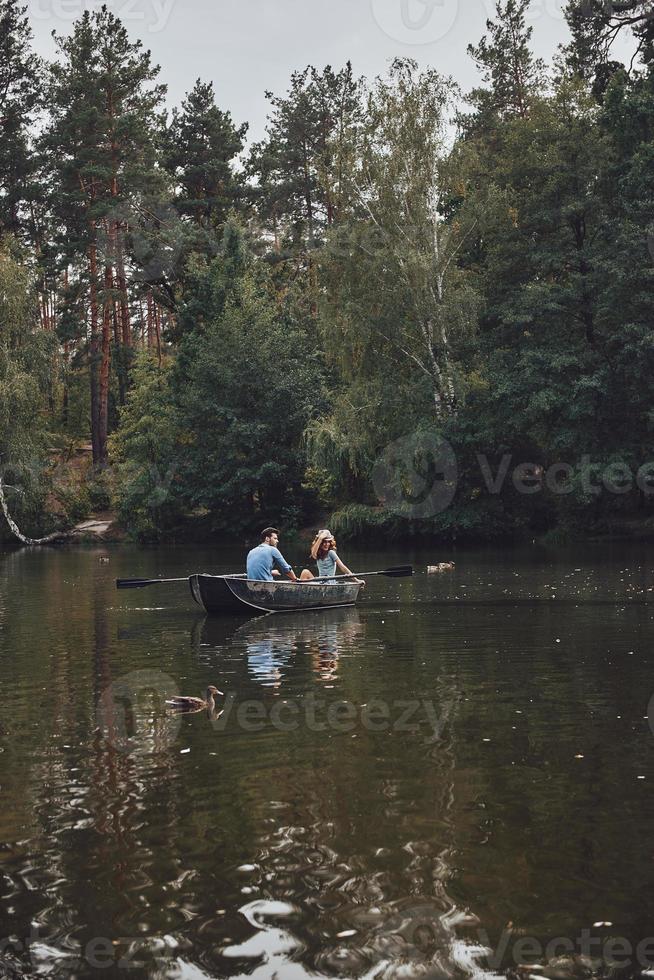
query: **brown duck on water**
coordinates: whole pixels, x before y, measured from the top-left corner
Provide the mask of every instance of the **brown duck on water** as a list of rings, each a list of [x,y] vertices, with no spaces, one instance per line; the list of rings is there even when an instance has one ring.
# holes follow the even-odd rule
[[[224,696],[222,691],[218,690],[215,686],[211,685],[207,688],[205,699],[195,697],[183,696],[177,696],[165,702],[168,706],[178,711],[194,712],[195,711],[207,710],[212,713],[215,711],[215,696]]]

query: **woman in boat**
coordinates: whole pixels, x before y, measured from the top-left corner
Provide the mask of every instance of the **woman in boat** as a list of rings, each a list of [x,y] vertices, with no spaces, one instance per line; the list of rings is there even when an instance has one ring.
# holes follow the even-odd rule
[[[337,553],[335,540],[329,529],[319,530],[313,541],[310,552],[311,558],[316,562],[318,570],[318,578],[332,578],[336,576],[337,572],[344,575],[353,575],[350,569],[342,562]],[[312,581],[316,578],[310,570],[304,568],[300,577],[300,581]],[[356,583],[362,580],[353,578]]]

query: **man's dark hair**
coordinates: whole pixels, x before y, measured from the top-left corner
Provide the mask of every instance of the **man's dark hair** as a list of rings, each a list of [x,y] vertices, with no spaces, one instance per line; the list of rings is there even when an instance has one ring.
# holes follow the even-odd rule
[[[278,529],[272,527],[268,527],[261,532],[261,542],[265,542],[266,539],[274,534],[280,535]]]

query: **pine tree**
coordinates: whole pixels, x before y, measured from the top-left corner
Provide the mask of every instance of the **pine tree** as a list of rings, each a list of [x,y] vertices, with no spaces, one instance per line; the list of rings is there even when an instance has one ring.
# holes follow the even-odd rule
[[[51,122],[43,143],[52,160],[51,195],[54,212],[65,231],[65,262],[85,262],[89,304],[92,439],[95,465],[106,466],[110,372],[112,337],[117,356],[121,401],[125,395],[127,359],[132,343],[131,310],[127,276],[131,229],[162,181],[157,166],[157,144],[164,87],[155,83],[159,72],[140,42],[131,42],[121,22],[104,7],[96,14],[85,13],[68,38],[57,38],[61,59],[53,65],[50,90]]]
[[[27,8],[20,6],[17,0],[0,0],[0,235],[4,232],[19,234],[25,231],[26,207],[33,193],[32,185],[34,166],[30,143],[29,129],[39,105],[39,76],[41,72],[41,62],[31,50],[32,35],[26,15]]]
[[[361,82],[354,77],[350,63],[337,73],[328,65],[322,73],[311,67],[292,75],[290,89],[285,98],[266,93],[273,109],[265,140],[253,147],[248,170],[258,181],[257,207],[261,218],[274,235],[275,248],[278,253],[285,247],[293,254],[309,252],[322,242],[325,230],[335,223],[348,203],[350,191],[349,166],[361,114]]]
[[[654,62],[654,20],[651,0],[567,0],[566,17],[572,36],[571,43],[563,48],[567,64],[572,71],[593,82],[596,94],[600,95],[605,89],[609,79],[623,64],[611,58],[614,43],[619,35],[632,33],[635,45],[631,66],[639,60],[647,64]]]
[[[234,167],[235,159],[243,148],[248,124],[236,128],[229,113],[221,110],[216,104],[213,86],[198,79],[194,87],[182,104],[181,112],[175,109],[167,132],[165,164],[172,176],[176,191],[174,201],[180,213],[191,218],[197,225],[206,230],[217,230],[223,224],[230,210],[240,203],[243,193],[242,179]]]
[[[531,0],[497,0],[495,20],[486,20],[487,33],[477,45],[469,45],[467,50],[481,70],[486,89],[474,89],[469,98],[480,116],[496,116],[502,118],[526,115],[531,101],[535,95],[542,94],[545,83],[545,69],[542,61],[533,57],[530,46],[533,29],[526,26],[525,15]]]

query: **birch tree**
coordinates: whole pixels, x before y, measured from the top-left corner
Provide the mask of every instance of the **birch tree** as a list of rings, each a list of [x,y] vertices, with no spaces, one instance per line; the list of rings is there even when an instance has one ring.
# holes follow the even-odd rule
[[[354,181],[356,196],[353,215],[346,227],[333,236],[325,262],[330,272],[325,326],[332,345],[343,352],[359,373],[375,374],[380,361],[401,365],[407,382],[427,384],[436,421],[442,422],[457,411],[464,394],[459,360],[475,329],[476,298],[467,276],[457,262],[464,243],[475,234],[476,222],[460,205],[466,191],[451,151],[450,115],[457,92],[455,85],[432,69],[421,73],[412,60],[395,60],[387,78],[378,78],[368,96],[365,131]]]

